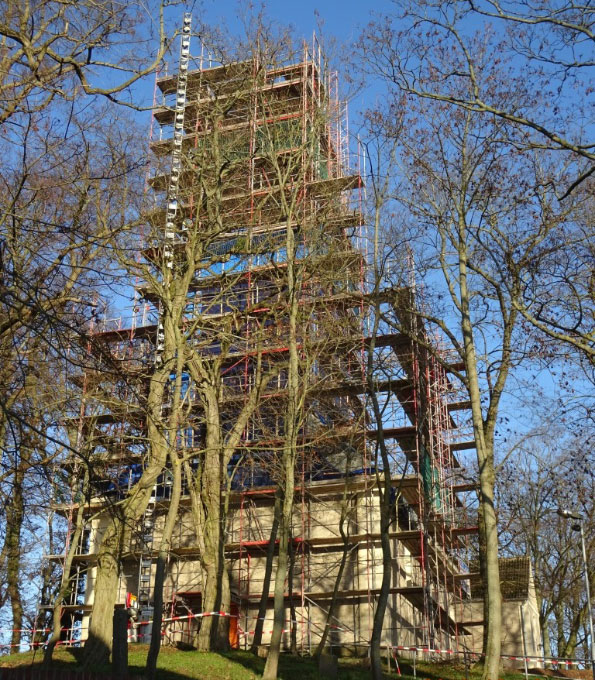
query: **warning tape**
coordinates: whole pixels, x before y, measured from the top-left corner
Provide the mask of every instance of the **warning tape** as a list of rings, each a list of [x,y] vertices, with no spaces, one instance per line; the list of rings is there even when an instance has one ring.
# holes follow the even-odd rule
[[[474,652],[449,649],[434,648],[426,646],[414,646],[388,645],[392,651],[418,652],[429,654],[467,656],[475,658],[483,658],[482,654]],[[588,660],[569,658],[521,655],[500,655],[501,659],[516,661],[540,661],[554,665],[562,664],[568,667],[584,665]],[[241,619],[240,615],[221,610],[171,617],[162,619],[162,624],[179,621],[198,619],[217,616],[230,618]],[[19,644],[0,644],[0,648],[8,648],[26,646],[34,648],[46,644],[39,641],[37,642],[23,642]],[[10,629],[0,629],[0,633],[5,632],[17,632],[32,633],[51,632],[52,629]],[[133,629],[154,623],[152,619],[142,621],[133,621]],[[79,644],[82,640],[61,640],[56,644],[60,645]],[[244,631],[238,626],[240,635],[247,637],[255,634],[254,630]],[[330,624],[330,628],[341,631],[349,630],[337,625]],[[254,621],[267,621],[266,617],[252,617]],[[136,633],[136,637],[150,637],[149,633]],[[62,628],[61,632],[76,630],[80,633],[80,629]],[[297,625],[298,621],[286,619],[285,623],[291,622]],[[281,633],[289,633],[292,629],[283,629]],[[273,630],[264,630],[264,634],[272,634]]]
[[[255,632],[254,631],[242,632],[244,631],[239,631],[239,635],[242,636],[247,637],[255,634]],[[265,634],[273,634],[274,630],[263,630],[262,633]],[[283,634],[292,632],[291,631],[291,629],[282,629],[281,633]]]
[[[230,613],[223,611],[213,611],[211,612],[201,612],[201,613],[172,617],[162,619],[162,624],[177,621],[194,619],[199,618],[204,618],[214,616],[218,616],[232,618],[239,618],[239,615]],[[133,626],[142,626],[152,624],[154,620],[150,619],[143,621],[134,621]]]
[[[9,643],[0,643],[0,648],[9,648],[25,646],[32,648],[39,647],[45,645],[47,641],[37,641],[33,642]],[[8,629],[0,629],[0,633],[13,632],[30,633],[34,634],[51,632],[53,628],[42,628],[20,629]],[[60,632],[70,631],[74,629],[71,628],[61,628]],[[70,641],[60,641],[56,644],[70,644]]]
[[[53,629],[49,628],[28,628],[30,629],[24,628],[19,629],[5,628],[0,628],[0,633],[13,632],[30,633],[34,633],[49,632]],[[61,630],[67,630],[66,628]]]
[[[430,654],[442,654],[463,656],[465,655],[477,658],[481,658],[485,655],[475,652],[447,649],[433,648],[429,647],[405,646],[396,645],[390,647],[394,650],[402,651],[419,652]],[[572,658],[551,657],[539,656],[534,656],[500,655],[500,659],[522,661],[532,661],[534,660],[543,661],[544,663],[572,665],[582,665],[590,662],[587,660]]]

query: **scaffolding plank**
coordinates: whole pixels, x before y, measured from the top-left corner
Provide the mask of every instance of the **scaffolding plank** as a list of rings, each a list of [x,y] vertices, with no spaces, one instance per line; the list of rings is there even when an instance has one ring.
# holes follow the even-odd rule
[[[471,450],[476,448],[476,444],[475,440],[470,440],[468,441],[456,442],[449,445],[450,451],[456,451]]]

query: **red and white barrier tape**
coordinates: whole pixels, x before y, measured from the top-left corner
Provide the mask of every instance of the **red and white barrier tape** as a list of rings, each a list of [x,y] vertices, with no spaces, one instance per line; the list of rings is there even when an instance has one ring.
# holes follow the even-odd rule
[[[390,649],[394,651],[417,652],[428,654],[468,656],[481,659],[482,654],[471,652],[465,652],[457,650],[426,647],[394,645],[389,645]],[[500,655],[501,659],[517,661],[540,661],[554,665],[578,666],[586,664],[585,660],[572,658],[564,658],[537,656]],[[238,619],[242,616],[221,610],[171,617],[162,619],[162,624],[173,622],[218,616]],[[44,629],[0,629],[0,633],[11,632],[35,633],[50,632],[50,628]],[[41,642],[23,642],[19,644],[0,644],[0,648],[8,648],[26,646],[35,648],[46,643]],[[133,630],[153,623],[153,619],[133,622]],[[247,637],[255,634],[255,630],[243,631],[239,625],[239,635]],[[82,640],[64,640],[57,643],[60,645],[79,644]],[[341,631],[348,630],[331,623],[330,628]],[[150,637],[149,633],[132,633],[139,637]],[[265,621],[267,617],[252,617],[256,621]],[[62,628],[61,632],[72,630],[80,631],[82,629]],[[281,633],[289,633],[291,629],[283,629]],[[273,630],[265,630],[264,634],[272,634]],[[286,618],[285,623],[291,621]]]
[[[20,629],[16,629],[8,628],[4,629],[0,628],[0,633],[14,632],[29,633],[34,633],[49,632],[53,629],[49,628],[32,628],[28,629],[24,628]],[[62,629],[65,630],[67,629]]]
[[[500,655],[500,658],[507,660],[525,661],[532,661],[536,660],[551,664],[582,665],[589,662],[581,659],[549,657],[539,656],[532,656]],[[484,655],[474,652],[465,652],[456,650],[425,647],[421,647],[411,646],[413,647],[394,645],[390,649],[401,651],[420,652],[430,654],[442,654],[463,656],[466,654],[471,657],[480,658]]]

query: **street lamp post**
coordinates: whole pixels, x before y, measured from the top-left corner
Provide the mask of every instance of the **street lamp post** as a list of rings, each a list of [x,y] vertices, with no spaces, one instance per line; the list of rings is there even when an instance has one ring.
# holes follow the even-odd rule
[[[588,618],[590,626],[590,633],[591,667],[593,678],[595,680],[595,640],[593,619],[588,570],[588,566],[583,526],[584,518],[582,515],[563,509],[558,509],[558,514],[567,519],[575,520],[577,523],[572,525],[572,530],[580,532],[584,570],[585,586],[587,598]]]

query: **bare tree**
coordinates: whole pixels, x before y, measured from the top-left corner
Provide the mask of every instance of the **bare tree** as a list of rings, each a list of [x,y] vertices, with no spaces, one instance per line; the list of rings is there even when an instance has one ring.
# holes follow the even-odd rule
[[[107,185],[115,176],[124,176],[135,168],[135,161],[127,155],[127,139],[108,126],[99,128],[93,114],[74,115],[66,130],[55,121],[56,107],[53,114],[47,111],[20,116],[21,125],[5,136],[6,147],[0,218],[0,253],[2,272],[0,283],[2,380],[0,395],[0,445],[3,459],[2,488],[14,507],[7,525],[14,545],[11,549],[11,572],[18,583],[23,540],[24,499],[34,497],[32,485],[47,484],[47,471],[53,460],[70,442],[62,440],[60,425],[72,406],[72,385],[66,378],[66,367],[74,365],[80,358],[75,348],[84,341],[86,320],[93,314],[91,289],[113,279],[106,267],[106,244],[127,222],[122,213],[114,214],[116,187]],[[20,589],[15,586],[13,600],[17,603]],[[39,510],[47,509],[47,495]],[[102,146],[101,155],[96,152],[95,143]],[[105,276],[96,273],[102,267]]]
[[[515,310],[542,333],[593,362],[593,298],[589,262],[593,255],[591,191],[595,157],[588,121],[588,102],[593,93],[589,85],[593,68],[593,9],[568,2],[516,3],[493,0],[461,2],[450,5],[424,0],[400,3],[394,14],[370,25],[361,37],[362,58],[371,71],[399,93],[443,104],[453,112],[463,110],[487,120],[495,117],[508,124],[502,128],[507,142],[519,149],[532,149],[545,159],[553,152],[565,159],[568,170],[563,176],[551,179],[551,201],[567,201],[574,193],[585,206],[582,218],[577,218],[574,236],[566,237],[564,249],[558,248],[540,259],[540,267],[520,282],[513,262],[510,269],[510,294]],[[495,70],[486,70],[487,58],[506,67]],[[480,40],[476,32],[478,21],[484,22]],[[507,99],[500,96],[506,89],[512,94]]]
[[[79,95],[100,95],[110,100],[132,105],[127,95],[130,86],[158,68],[176,34],[167,35],[163,7],[177,3],[123,3],[111,0],[79,2],[74,5],[55,0],[26,0],[18,3],[5,3],[0,15],[0,125],[21,113],[39,111],[47,107],[56,98],[74,102]],[[149,8],[155,9],[155,16],[151,16]]]
[[[558,166],[533,148],[520,155],[519,150],[528,148],[523,128],[511,129],[506,119],[477,117],[472,110],[452,108],[446,102],[408,97],[393,103],[388,111],[374,114],[373,123],[383,125],[386,133],[398,140],[405,183],[396,186],[394,196],[417,223],[409,233],[420,276],[428,281],[428,309],[410,309],[411,318],[419,318],[422,325],[435,326],[446,336],[458,354],[463,370],[457,372],[470,400],[480,485],[480,550],[482,575],[487,587],[485,602],[486,633],[484,641],[485,677],[495,678],[499,668],[501,614],[498,569],[498,542],[495,491],[497,429],[501,405],[510,373],[531,354],[522,334],[517,300],[519,281],[536,266],[542,253],[572,239],[577,211],[576,198],[560,207],[553,199],[550,188],[568,177],[568,168]],[[486,70],[478,73],[483,82],[498,82],[486,53],[481,62]],[[392,306],[397,328],[402,328],[403,298],[397,294]],[[516,93],[494,92],[491,97],[505,105]],[[450,66],[452,56],[446,52],[434,68],[445,70]],[[507,268],[511,262],[521,278],[509,279]],[[480,55],[480,45],[476,42],[474,55]],[[416,341],[428,345],[422,335]],[[503,141],[518,139],[518,143]]]
[[[590,438],[585,431],[577,439],[551,423],[547,434],[530,439],[514,458],[508,461],[500,473],[498,481],[498,492],[500,500],[501,542],[506,553],[530,555],[535,575],[535,583],[540,609],[540,620],[543,639],[544,655],[573,658],[581,654],[581,635],[584,641],[588,636],[587,604],[584,595],[584,568],[579,541],[569,522],[558,517],[557,508],[571,508],[585,516],[587,559],[590,565],[593,560],[588,558],[593,548],[592,523],[588,520],[593,514],[593,492],[592,455],[588,445]],[[550,450],[553,430],[558,432],[555,451]],[[595,576],[590,572],[589,577],[592,584]],[[589,658],[588,645],[585,659]]]
[[[593,9],[587,5],[579,6],[571,2],[501,2],[497,0],[475,0],[447,5],[429,0],[400,3],[395,14],[373,24],[364,32],[362,43],[374,68],[400,91],[489,117],[493,116],[526,129],[525,147],[563,151],[575,165],[575,176],[557,185],[559,198],[565,198],[583,181],[593,173],[595,157],[593,139],[589,140],[583,103],[570,93],[576,83],[587,85],[593,68]],[[520,92],[525,89],[517,74],[521,72],[528,96],[521,102],[513,100],[506,102],[493,96],[493,82],[485,78],[484,57],[475,40],[473,22],[484,20],[484,36],[502,58],[514,57],[521,70],[511,69],[496,76],[500,85],[505,87],[508,79],[513,78]],[[448,66],[443,62],[449,52]]]

